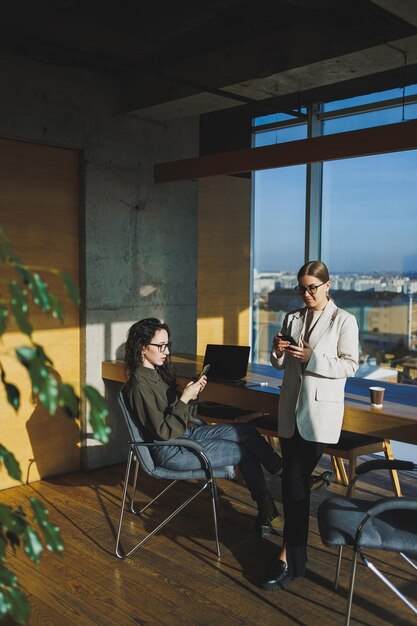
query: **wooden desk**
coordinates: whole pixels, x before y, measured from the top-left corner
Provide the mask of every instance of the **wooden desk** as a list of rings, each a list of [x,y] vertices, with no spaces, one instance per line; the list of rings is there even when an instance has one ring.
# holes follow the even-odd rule
[[[375,409],[370,406],[368,387],[379,382],[366,379],[351,378],[347,381],[345,398],[346,398],[343,429],[354,432],[417,445],[417,386],[403,385],[392,383],[384,383],[385,397],[383,409]],[[278,372],[268,365],[250,364],[246,383],[237,385],[214,382],[209,383],[204,392],[204,399],[267,413],[276,416],[279,402],[279,390],[282,380],[282,372]],[[176,355],[173,359],[180,382],[186,382],[201,370],[202,358],[189,355]],[[102,366],[102,377],[113,381],[126,382],[122,361],[103,361]],[[267,382],[268,386],[261,386],[259,382]]]

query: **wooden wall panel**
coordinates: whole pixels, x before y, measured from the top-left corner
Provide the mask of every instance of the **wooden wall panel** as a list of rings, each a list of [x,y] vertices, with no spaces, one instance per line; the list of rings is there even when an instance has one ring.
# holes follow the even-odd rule
[[[0,139],[0,225],[12,241],[16,253],[29,265],[69,270],[76,282],[79,278],[79,268],[78,151]],[[31,399],[29,379],[24,368],[12,357],[15,346],[28,345],[28,340],[10,320],[7,333],[0,348],[0,357],[8,379],[20,388],[22,395],[22,404],[18,414],[7,404],[3,387],[0,388],[1,421],[0,426],[0,442],[14,453],[21,465],[24,477],[28,481],[79,469],[80,450],[79,445],[80,435],[78,425],[62,416],[53,419]],[[80,380],[80,337],[79,310],[67,298],[61,280],[50,274],[42,274],[54,294],[58,295],[63,305],[65,321],[63,325],[31,305],[31,320],[35,328],[34,341],[41,344],[64,380],[79,390]],[[15,275],[2,267],[0,289],[1,294],[7,292],[7,284]],[[0,489],[15,484],[2,469],[0,476]]]
[[[197,354],[204,354],[207,343],[233,344],[248,345],[249,337],[250,275],[251,207],[251,181],[247,178],[221,176],[199,180],[199,240],[198,263],[198,313]]]

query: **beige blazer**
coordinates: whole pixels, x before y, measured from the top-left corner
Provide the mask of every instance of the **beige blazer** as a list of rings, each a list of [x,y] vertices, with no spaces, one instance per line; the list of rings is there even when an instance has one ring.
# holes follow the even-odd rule
[[[322,314],[313,328],[309,338],[309,344],[313,351],[309,362],[304,365],[297,359],[286,354],[279,358],[272,351],[271,364],[277,369],[285,369],[279,401],[278,416],[278,437],[290,438],[293,434],[296,422],[300,435],[307,440],[326,443],[336,443],[340,435],[344,410],[344,390],[346,378],[355,374],[358,366],[358,327],[355,317],[346,311],[338,308],[330,299]],[[301,308],[286,315],[281,332],[292,335],[298,344],[304,331],[307,308]]]

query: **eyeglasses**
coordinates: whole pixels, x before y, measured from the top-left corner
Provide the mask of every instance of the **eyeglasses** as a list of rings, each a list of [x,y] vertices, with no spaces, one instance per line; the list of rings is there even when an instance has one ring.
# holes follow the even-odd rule
[[[317,285],[310,285],[306,287],[299,285],[296,286],[295,289],[300,295],[304,295],[307,291],[310,295],[315,295],[317,291],[318,287],[322,286],[322,285],[326,284],[327,281],[324,282]]]
[[[166,352],[166,350],[171,351],[172,342],[167,342],[169,343],[163,343],[159,344],[155,343],[149,343],[148,345],[154,346],[158,348],[159,352],[163,352],[162,353]]]

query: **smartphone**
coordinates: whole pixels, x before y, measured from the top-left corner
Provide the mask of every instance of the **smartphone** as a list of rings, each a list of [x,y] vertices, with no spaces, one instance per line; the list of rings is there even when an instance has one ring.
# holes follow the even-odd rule
[[[279,337],[282,341],[286,341],[290,342],[291,345],[297,345],[297,344],[294,338],[290,335],[286,335],[284,334]]]
[[[198,379],[202,377],[204,375],[206,375],[210,368],[210,364],[206,364],[203,368],[198,377]]]

